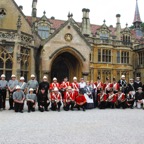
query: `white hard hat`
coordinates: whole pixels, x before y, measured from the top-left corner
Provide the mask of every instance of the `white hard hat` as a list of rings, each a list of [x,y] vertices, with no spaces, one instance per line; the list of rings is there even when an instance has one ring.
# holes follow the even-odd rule
[[[17,84],[16,89],[20,89],[22,88],[18,85]]]
[[[14,74],[10,76],[12,77],[17,77],[14,75]]]
[[[47,79],[47,76],[43,76],[43,79]]]
[[[130,81],[134,79],[132,78],[129,79]]]
[[[33,75],[32,73],[31,77],[35,77],[34,73]]]
[[[77,80],[77,77],[73,77],[73,80]]]
[[[29,91],[34,91],[33,88],[30,88]]]
[[[5,78],[5,75],[3,74],[2,73],[1,77]]]
[[[125,78],[125,75],[122,75],[121,78]]]
[[[52,90],[54,91],[58,91],[58,88],[56,87]]]
[[[56,76],[55,78],[54,76],[53,81],[57,80]]]
[[[20,80],[24,80],[24,77],[20,77]]]

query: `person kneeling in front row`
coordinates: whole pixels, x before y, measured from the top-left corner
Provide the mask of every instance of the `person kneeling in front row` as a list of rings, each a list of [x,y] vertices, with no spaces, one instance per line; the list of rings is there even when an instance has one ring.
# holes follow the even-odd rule
[[[76,106],[79,111],[81,106],[82,110],[83,109],[84,112],[86,107],[87,102],[83,92],[83,89],[79,89],[79,93],[77,97],[76,95]]]
[[[36,93],[35,95],[33,92],[34,91],[32,87],[31,89],[30,87],[29,92],[26,96],[27,104],[28,108],[28,112],[32,112],[30,111],[34,112],[35,110],[37,99]]]
[[[50,103],[49,100],[48,95],[44,88],[42,88],[39,93],[38,96],[38,103],[39,109],[41,112],[48,111],[48,107]]]
[[[15,112],[19,112],[23,113],[23,111],[22,111],[25,98],[24,92],[22,91],[20,86],[17,85],[16,87],[16,91],[13,93],[13,97],[15,109]]]
[[[59,91],[57,87],[55,87],[51,93],[50,95],[51,105],[51,110],[56,111],[57,109],[59,113],[60,112],[60,108],[62,104],[61,101],[62,101],[62,97],[60,92]]]

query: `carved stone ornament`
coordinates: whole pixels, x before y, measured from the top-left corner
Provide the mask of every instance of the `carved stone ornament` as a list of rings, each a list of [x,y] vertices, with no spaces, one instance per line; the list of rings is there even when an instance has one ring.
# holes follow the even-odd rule
[[[68,34],[65,34],[64,39],[65,37],[65,40],[69,42],[72,41],[73,37],[70,33],[66,33]]]

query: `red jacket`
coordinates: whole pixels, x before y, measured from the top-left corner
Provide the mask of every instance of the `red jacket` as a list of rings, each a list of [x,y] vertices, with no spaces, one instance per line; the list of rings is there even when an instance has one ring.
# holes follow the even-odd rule
[[[107,100],[108,96],[106,93],[101,94],[100,92],[98,95],[98,102],[105,101]]]
[[[113,89],[114,91],[118,91],[120,87],[119,83],[115,83],[115,85],[113,82]]]
[[[76,102],[78,105],[82,105],[86,103],[87,102],[85,96],[83,95],[78,95],[76,98]]]
[[[97,89],[98,90],[103,89],[103,85],[105,85],[101,82],[95,82],[94,84],[96,85]]]
[[[60,89],[67,89],[67,87],[71,85],[70,82],[67,82],[63,81],[60,86]]]
[[[64,98],[65,103],[67,101],[75,101],[75,93],[73,92],[66,92]]]
[[[60,84],[58,83],[54,83],[54,82],[50,84],[50,88],[48,89],[52,90],[56,87],[59,89],[60,88]]]
[[[103,88],[106,92],[107,89],[109,91],[112,87],[113,89],[113,84],[111,83],[105,83],[103,87]]]
[[[116,94],[117,100],[121,101],[125,101],[126,96],[125,95],[124,93],[119,94],[119,93]]]
[[[61,100],[61,93],[59,92],[57,93],[51,92],[50,97],[51,100]]]
[[[111,95],[109,92],[108,96],[108,100],[107,98],[108,102],[113,102],[114,104],[117,100],[117,98],[116,94],[112,93]]]

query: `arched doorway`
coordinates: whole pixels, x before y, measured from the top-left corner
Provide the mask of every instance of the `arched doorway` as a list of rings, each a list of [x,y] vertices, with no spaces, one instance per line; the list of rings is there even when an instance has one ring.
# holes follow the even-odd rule
[[[54,59],[53,63],[52,61],[51,74],[51,80],[54,78],[52,77],[56,77],[60,83],[61,82],[62,82],[64,78],[64,77],[68,77],[70,81],[72,80],[73,76],[75,76],[79,77],[81,74],[81,65],[78,59],[72,54],[68,52],[64,52],[60,54]]]

